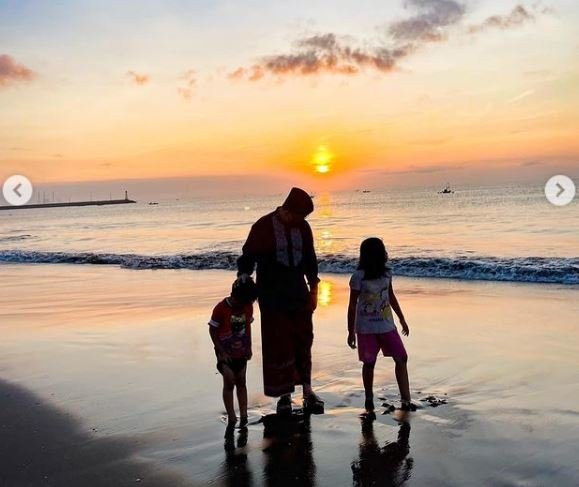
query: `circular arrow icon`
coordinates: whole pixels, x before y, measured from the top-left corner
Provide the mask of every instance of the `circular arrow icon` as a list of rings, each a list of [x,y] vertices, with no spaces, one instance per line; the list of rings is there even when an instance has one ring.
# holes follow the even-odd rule
[[[29,179],[21,175],[13,175],[6,180],[3,185],[3,197],[10,205],[17,206],[21,206],[27,204],[33,196],[33,186]]]
[[[576,193],[576,188],[574,182],[568,177],[564,175],[556,175],[549,179],[545,186],[545,194],[548,201],[555,206],[564,206],[572,202]]]

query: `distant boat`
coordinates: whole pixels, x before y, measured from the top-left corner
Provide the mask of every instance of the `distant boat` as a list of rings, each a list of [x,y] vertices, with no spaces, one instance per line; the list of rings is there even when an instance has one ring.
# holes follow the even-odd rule
[[[369,193],[372,191],[370,190],[364,190],[361,192],[365,193]]]
[[[448,185],[442,190],[437,193],[439,194],[454,194],[454,190],[451,189],[450,185],[446,184]]]
[[[148,205],[157,205],[160,203],[156,202],[149,202]]]

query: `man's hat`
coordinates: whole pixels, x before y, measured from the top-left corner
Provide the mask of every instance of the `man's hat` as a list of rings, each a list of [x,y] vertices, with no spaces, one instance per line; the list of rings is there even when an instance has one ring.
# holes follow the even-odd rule
[[[300,215],[305,218],[308,215],[313,212],[314,208],[312,199],[308,193],[301,188],[293,187],[290,192],[283,204],[282,207],[287,210]]]

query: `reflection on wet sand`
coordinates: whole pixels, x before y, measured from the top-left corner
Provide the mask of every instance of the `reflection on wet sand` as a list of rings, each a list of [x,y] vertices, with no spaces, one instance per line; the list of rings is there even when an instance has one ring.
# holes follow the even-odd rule
[[[253,485],[253,478],[248,463],[248,456],[245,450],[248,440],[248,428],[242,428],[238,431],[237,442],[235,440],[235,428],[227,428],[225,435],[225,441],[224,445],[225,451],[225,460],[223,466],[223,485],[230,487],[249,487]]]
[[[410,449],[409,443],[410,427],[409,422],[403,422],[399,429],[397,441],[393,442],[387,442],[381,448],[374,434],[374,420],[370,418],[362,418],[362,440],[359,446],[359,459],[352,463],[353,485],[357,487],[376,486],[401,486],[410,478],[414,460],[408,456]]]
[[[319,282],[318,291],[318,304],[321,306],[327,306],[331,303],[332,299],[332,283],[329,281],[323,280]]]
[[[297,486],[312,487],[316,485],[316,468],[314,462],[310,420],[309,416],[298,413],[287,419],[280,419],[274,414],[265,415],[262,420],[264,426],[262,450],[265,458],[263,472],[264,486]],[[400,486],[410,479],[415,460],[409,456],[410,424],[407,417],[400,418],[397,441],[386,441],[382,447],[375,435],[374,426],[375,416],[362,418],[361,423],[362,438],[359,444],[359,458],[350,464],[353,475],[353,487],[380,486]],[[250,487],[254,485],[246,448],[249,431],[245,428],[238,431],[236,441],[234,428],[226,430],[225,439],[225,460],[223,464],[223,485],[228,486]]]
[[[264,447],[263,451],[266,458],[264,469],[264,476],[267,486],[296,486],[313,487],[316,483],[316,470],[313,458],[313,448],[311,436],[310,416],[297,413],[288,419],[280,419],[274,413],[263,417],[264,431]]]

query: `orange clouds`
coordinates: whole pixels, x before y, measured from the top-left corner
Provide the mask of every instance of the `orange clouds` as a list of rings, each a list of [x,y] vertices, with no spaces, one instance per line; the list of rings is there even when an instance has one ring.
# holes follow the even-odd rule
[[[10,56],[6,54],[2,54],[0,57],[0,87],[4,87],[15,83],[33,80],[36,76],[34,72],[25,66],[19,64]]]
[[[127,75],[131,80],[134,84],[141,86],[147,84],[150,80],[150,76],[146,74],[141,74],[131,70],[127,72]]]

